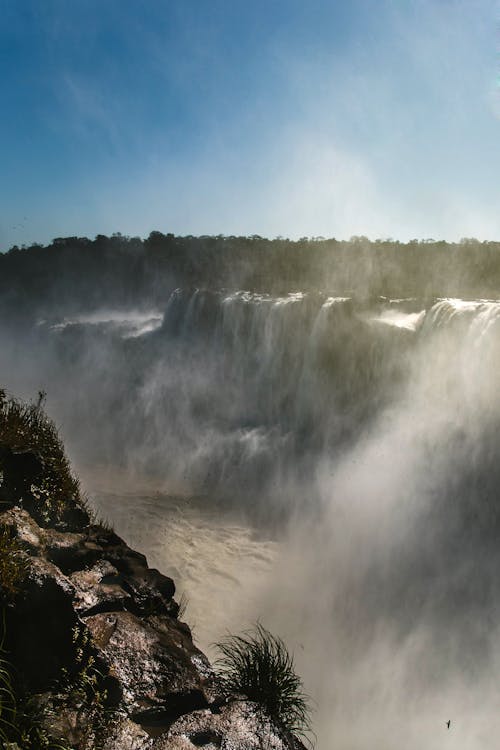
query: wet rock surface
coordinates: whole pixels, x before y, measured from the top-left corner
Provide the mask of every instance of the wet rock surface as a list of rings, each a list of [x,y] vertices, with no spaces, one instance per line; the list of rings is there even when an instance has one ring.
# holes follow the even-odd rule
[[[286,748],[298,750],[303,747],[300,742],[291,738],[285,741],[283,735],[259,707],[258,705],[249,701],[233,701],[214,714],[209,710],[202,710],[186,714],[173,724],[169,731],[153,743],[152,750],[195,750],[200,747],[209,750],[282,750]]]

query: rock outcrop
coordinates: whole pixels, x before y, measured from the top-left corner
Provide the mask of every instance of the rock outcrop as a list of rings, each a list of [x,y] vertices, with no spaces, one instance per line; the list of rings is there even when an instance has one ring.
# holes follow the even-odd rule
[[[206,656],[194,645],[189,627],[179,620],[173,580],[148,567],[145,556],[133,550],[111,530],[92,523],[86,511],[77,508],[59,523],[46,523],[34,512],[30,486],[19,473],[25,464],[35,475],[39,468],[35,457],[13,459],[9,453],[0,524],[16,545],[24,579],[5,609],[5,636],[4,651],[15,670],[16,679],[23,693],[30,696],[41,722],[51,735],[75,750],[193,750],[197,748],[229,750],[298,750],[303,744],[270,720],[259,706],[239,696],[226,696]],[[29,496],[24,508],[19,502],[23,494]]]

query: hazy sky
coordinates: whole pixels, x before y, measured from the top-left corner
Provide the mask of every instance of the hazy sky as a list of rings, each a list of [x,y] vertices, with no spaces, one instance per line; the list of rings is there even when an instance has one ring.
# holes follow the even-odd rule
[[[177,233],[301,235],[446,238],[470,236],[500,240],[500,4],[491,0],[153,0],[0,0],[1,115],[0,120],[0,249],[59,236],[120,232],[144,237],[153,228]]]

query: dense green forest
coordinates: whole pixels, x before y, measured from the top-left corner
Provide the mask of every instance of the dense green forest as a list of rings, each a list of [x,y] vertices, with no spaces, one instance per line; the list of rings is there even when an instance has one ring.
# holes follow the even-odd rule
[[[354,294],[364,296],[426,296],[496,297],[500,295],[500,242],[480,242],[474,239],[464,239],[457,244],[431,240],[400,242],[389,240],[370,241],[365,237],[353,237],[348,241],[319,238],[292,240],[280,238],[271,240],[256,236],[179,236],[153,231],[146,240],[115,234],[109,236],[56,238],[46,246],[13,247],[0,255],[0,303],[4,312],[31,315],[46,310],[50,311],[91,309],[98,305],[164,305],[173,287],[184,286],[241,289],[273,293],[316,290],[334,294]]]

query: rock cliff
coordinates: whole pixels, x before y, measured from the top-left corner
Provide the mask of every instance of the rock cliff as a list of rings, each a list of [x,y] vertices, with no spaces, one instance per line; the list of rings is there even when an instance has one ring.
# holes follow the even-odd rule
[[[5,697],[0,696],[0,734],[7,748],[71,748],[75,750],[193,750],[197,748],[229,750],[297,750],[304,746],[288,732],[273,722],[262,708],[241,696],[227,695],[205,655],[194,645],[189,627],[179,619],[174,581],[148,566],[145,556],[129,548],[111,529],[94,522],[83,504],[73,497],[54,514],[42,476],[47,470],[47,458],[33,451],[0,444],[0,547],[0,594],[3,616],[3,643],[0,662],[10,675]],[[10,711],[20,728],[13,739],[1,726]]]

